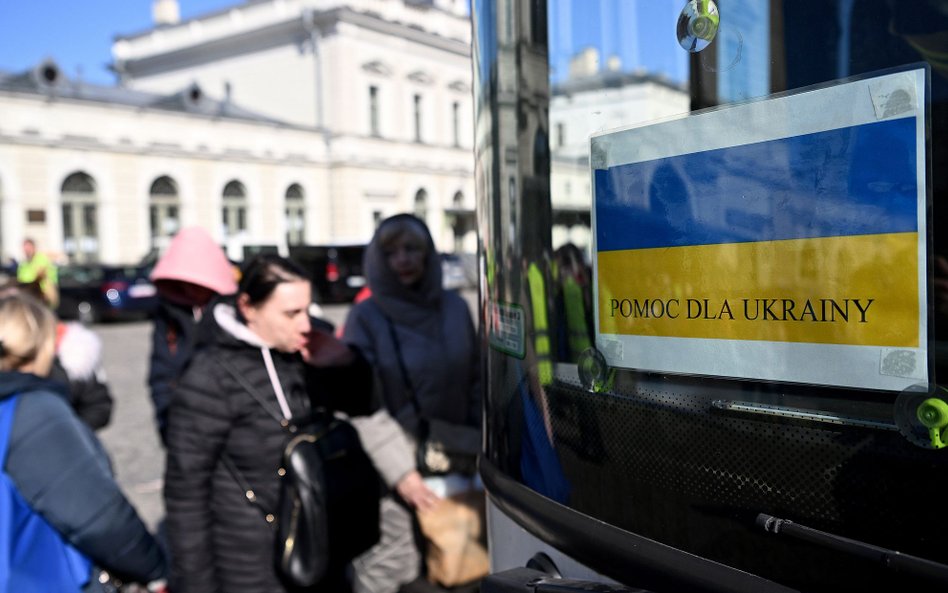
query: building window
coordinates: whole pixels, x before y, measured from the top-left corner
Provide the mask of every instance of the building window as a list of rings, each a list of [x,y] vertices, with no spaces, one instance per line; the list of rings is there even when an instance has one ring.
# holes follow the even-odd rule
[[[233,180],[226,184],[223,193],[222,223],[223,233],[222,233],[225,240],[241,234],[247,230],[247,218],[246,213],[247,209],[246,190],[241,182]]]
[[[373,136],[380,136],[379,107],[379,89],[375,86],[369,86],[369,112],[370,134]]]
[[[413,97],[414,125],[414,138],[415,142],[422,142],[422,96],[416,93]]]
[[[452,122],[453,142],[453,146],[458,147],[460,146],[460,104],[456,100],[452,105]]]
[[[467,226],[468,220],[464,212],[464,197],[462,191],[457,191],[453,198],[454,217],[452,227],[454,238],[454,252],[459,253],[463,251],[463,246],[465,235],[468,231]]]
[[[556,137],[557,147],[561,148],[565,145],[566,141],[565,130],[565,125],[562,123],[556,123]]]
[[[286,229],[286,240],[288,246],[301,245],[305,243],[305,203],[303,189],[299,184],[294,183],[287,188],[285,195]]]
[[[427,193],[425,189],[420,189],[416,194],[414,200],[414,215],[423,221],[427,223]]]
[[[94,180],[85,172],[77,172],[68,176],[63,183],[61,189],[62,222],[63,226],[63,250],[71,263],[84,263],[97,261],[99,256],[99,247],[96,186]]]
[[[180,205],[177,184],[169,176],[161,176],[153,182],[149,191],[149,214],[151,245],[152,249],[163,249],[178,230],[180,226]]]
[[[383,219],[383,215],[382,211],[378,210],[374,210],[372,213],[373,223],[373,228],[377,228],[381,223]]]

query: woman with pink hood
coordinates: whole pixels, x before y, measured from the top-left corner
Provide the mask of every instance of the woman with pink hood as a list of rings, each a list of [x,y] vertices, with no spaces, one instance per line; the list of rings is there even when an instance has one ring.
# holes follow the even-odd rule
[[[155,317],[153,343],[148,380],[161,439],[165,443],[168,405],[175,385],[193,355],[199,322],[208,305],[215,297],[234,293],[237,289],[234,269],[222,250],[204,229],[191,227],[180,230],[152,271],[151,278],[158,290],[159,304]]]

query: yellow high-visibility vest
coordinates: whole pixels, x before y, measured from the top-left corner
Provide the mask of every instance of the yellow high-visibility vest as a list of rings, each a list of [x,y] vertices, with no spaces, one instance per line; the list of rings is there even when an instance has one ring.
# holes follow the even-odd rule
[[[566,277],[563,283],[563,292],[570,351],[572,361],[577,361],[580,355],[588,349],[591,345],[586,317],[585,302],[582,289],[578,282],[572,277]]]
[[[534,345],[537,358],[537,371],[540,384],[544,387],[553,383],[553,367],[551,355],[551,342],[549,329],[545,282],[542,271],[536,263],[530,263],[527,272],[533,318]]]

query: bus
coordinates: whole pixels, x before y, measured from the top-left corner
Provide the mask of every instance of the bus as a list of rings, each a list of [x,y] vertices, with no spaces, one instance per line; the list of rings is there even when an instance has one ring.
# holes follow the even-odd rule
[[[479,287],[485,400],[485,438],[479,470],[488,494],[487,518],[492,571],[481,587],[487,593],[507,591],[801,592],[946,590],[948,586],[948,512],[941,508],[948,491],[948,313],[948,230],[942,195],[948,187],[948,79],[948,1],[936,0],[472,0]]]

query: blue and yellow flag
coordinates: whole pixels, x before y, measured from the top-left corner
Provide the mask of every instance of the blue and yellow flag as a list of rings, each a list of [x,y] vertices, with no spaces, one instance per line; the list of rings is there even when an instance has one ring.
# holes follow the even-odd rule
[[[920,347],[919,240],[919,177],[915,116],[616,166],[594,171],[596,220],[599,331],[603,334],[916,348]]]

